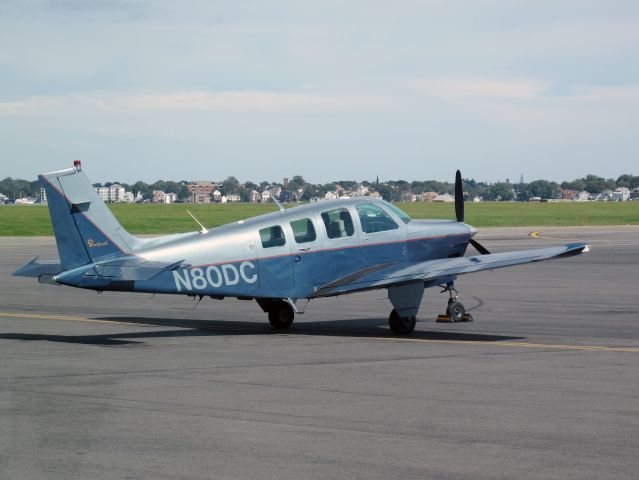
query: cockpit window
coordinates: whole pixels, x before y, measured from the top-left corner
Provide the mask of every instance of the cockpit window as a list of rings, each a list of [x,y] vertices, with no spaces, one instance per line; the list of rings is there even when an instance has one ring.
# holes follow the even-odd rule
[[[282,228],[279,226],[272,226],[259,230],[262,245],[264,248],[268,248],[285,245],[286,241]]]
[[[300,219],[290,222],[296,243],[305,243],[314,241],[316,238],[316,234],[315,229],[311,220],[307,218]]]
[[[413,220],[404,212],[400,209],[394,205],[388,202],[384,201],[382,201],[383,206],[387,208],[397,215],[405,224],[407,224]]]
[[[393,219],[381,208],[371,203],[365,203],[356,206],[363,232],[368,233],[382,232],[399,228]]]
[[[328,238],[331,239],[349,237],[354,234],[354,228],[352,218],[348,210],[344,208],[340,208],[324,212],[321,215],[326,228]]]

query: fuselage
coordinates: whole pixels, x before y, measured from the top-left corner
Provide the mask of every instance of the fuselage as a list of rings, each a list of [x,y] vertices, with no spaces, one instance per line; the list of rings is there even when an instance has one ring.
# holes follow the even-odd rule
[[[415,262],[443,258],[463,256],[470,238],[476,230],[461,222],[438,220],[412,220],[397,208],[386,202],[367,197],[359,197],[308,204],[244,220],[212,229],[205,233],[198,232],[148,239],[132,254],[146,261],[181,263],[179,267],[162,273],[149,280],[132,282],[122,289],[133,291],[256,298],[312,298],[321,286],[359,272],[402,262]],[[76,284],[73,272],[67,272],[58,280],[62,283],[100,290],[100,285]]]

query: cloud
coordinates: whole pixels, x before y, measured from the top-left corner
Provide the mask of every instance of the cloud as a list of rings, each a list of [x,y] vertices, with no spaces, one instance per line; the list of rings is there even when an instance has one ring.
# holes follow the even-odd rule
[[[408,86],[423,94],[447,97],[451,99],[481,98],[506,99],[529,99],[541,96],[549,90],[550,86],[547,82],[527,79],[517,79],[513,80],[478,78],[452,77],[424,77],[408,81]]]
[[[291,113],[342,111],[347,110],[387,109],[393,106],[391,99],[382,95],[350,93],[277,92],[253,90],[241,91],[193,91],[150,94],[110,93],[76,94],[53,96],[36,96],[20,100],[0,102],[0,116],[42,116],[91,112],[103,114],[148,111],[203,112],[254,112]]]

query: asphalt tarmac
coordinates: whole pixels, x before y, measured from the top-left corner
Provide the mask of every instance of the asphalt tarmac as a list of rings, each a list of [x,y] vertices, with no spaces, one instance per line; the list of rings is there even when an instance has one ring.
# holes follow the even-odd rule
[[[92,292],[38,284],[35,280],[10,277],[11,272],[37,254],[46,259],[57,255],[51,238],[0,238],[0,479],[211,479],[391,478],[468,479],[637,479],[639,462],[639,226],[596,228],[539,228],[535,239],[528,234],[534,229],[484,229],[477,238],[494,252],[586,241],[593,246],[589,255],[467,275],[458,281],[462,301],[475,317],[475,323],[435,324],[435,316],[443,311],[447,298],[436,289],[426,290],[415,333],[405,338],[392,335],[386,323],[390,307],[384,290],[313,302],[287,333],[275,333],[254,301],[205,300],[198,304],[187,297]]]

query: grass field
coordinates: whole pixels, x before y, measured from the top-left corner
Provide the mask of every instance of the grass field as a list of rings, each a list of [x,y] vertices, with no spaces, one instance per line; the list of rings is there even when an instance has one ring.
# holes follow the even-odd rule
[[[639,202],[524,203],[498,202],[466,203],[466,222],[476,227],[606,225],[639,224]],[[206,227],[213,227],[276,210],[275,206],[271,204],[179,205],[136,204],[132,205],[115,204],[110,207],[125,229],[136,234],[159,233],[177,233],[200,229],[185,210],[189,209]],[[47,207],[38,205],[0,205],[0,236],[47,236],[53,234]],[[397,204],[413,218],[435,218],[454,219],[454,208],[452,204],[419,203],[405,204]]]

